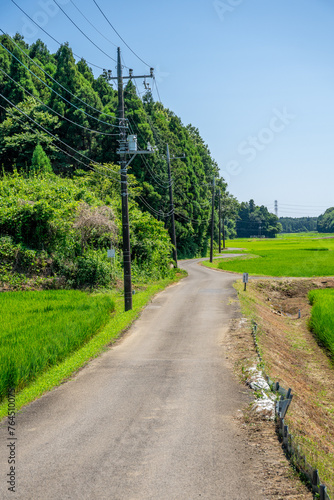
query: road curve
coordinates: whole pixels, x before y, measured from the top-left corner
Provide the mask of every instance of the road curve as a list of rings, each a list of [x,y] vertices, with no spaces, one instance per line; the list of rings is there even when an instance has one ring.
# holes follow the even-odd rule
[[[157,295],[134,324],[122,341],[85,367],[76,377],[28,406],[17,417],[17,448],[18,456],[16,493],[7,492],[6,475],[8,471],[5,421],[0,427],[0,498],[32,500],[100,499],[113,500],[179,500],[208,499],[250,500],[262,498],[250,478],[247,465],[251,459],[248,446],[239,435],[235,415],[250,399],[244,388],[236,382],[226,365],[224,341],[230,318],[236,313],[229,300],[235,293],[232,287],[235,276],[199,266],[197,259],[181,263],[189,274],[187,278]]]

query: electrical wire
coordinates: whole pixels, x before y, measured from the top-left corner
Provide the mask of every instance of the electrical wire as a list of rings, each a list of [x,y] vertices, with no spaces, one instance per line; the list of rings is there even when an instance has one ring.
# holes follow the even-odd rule
[[[108,174],[112,173],[108,169],[70,146],[50,132],[1,94],[0,96],[19,112],[24,115],[33,122],[51,137],[65,145],[65,146],[92,163],[107,170]],[[97,119],[82,110],[64,98],[45,83],[26,66],[12,53],[0,43],[0,45],[31,73],[52,91],[56,93],[59,97],[69,103],[70,105],[83,112],[88,116],[102,123],[109,125],[109,123]],[[155,210],[142,196],[138,196],[145,205],[149,209],[158,216],[166,218],[170,216],[173,213],[173,209],[167,213]],[[102,113],[86,103],[70,92],[46,72],[34,61],[26,54],[25,55],[56,83],[74,97],[93,109],[102,114]],[[196,223],[203,223],[211,220],[211,218],[207,219],[195,219],[185,216],[174,210],[174,214],[188,221]],[[58,146],[55,145],[56,148],[76,161],[91,169],[97,171],[94,168],[67,152]],[[104,53],[95,43],[91,41],[79,27],[68,16],[55,0],[54,0],[56,4],[69,20],[76,26],[79,31]],[[93,0],[105,18],[117,34],[136,57],[142,61],[146,66],[151,67],[136,55],[120,36],[105,16],[95,1]],[[50,109],[47,105],[34,96],[6,73],[2,69],[1,71],[8,77],[30,95],[36,99],[42,104]],[[99,132],[80,125],[67,119],[72,123],[92,132]],[[144,162],[149,170],[152,176],[157,180],[150,168],[145,158],[143,158]],[[13,0],[12,1],[27,17],[31,19]],[[2,109],[14,116],[8,109],[0,105]],[[161,101],[159,92],[155,78],[154,80],[159,98]],[[13,42],[23,53],[23,50],[13,41]],[[123,182],[118,179],[115,179],[120,183]],[[59,45],[61,45],[58,41],[54,39]],[[159,183],[161,187],[166,187]],[[4,35],[6,33],[2,30],[1,30]],[[116,135],[114,134],[104,134],[107,135]],[[211,184],[202,184],[206,186]],[[53,110],[53,111],[60,116],[58,113]],[[111,57],[105,53],[109,58]],[[28,127],[33,130],[31,126]],[[168,181],[168,187],[170,185]],[[47,33],[52,38],[52,36]]]
[[[171,217],[170,216],[173,212],[173,210],[167,213],[165,213],[161,210],[162,211],[158,211],[151,206],[140,194],[139,197],[140,199],[148,209],[157,216],[165,218]]]
[[[73,97],[84,104],[88,107],[95,111],[96,111],[100,114],[105,114],[102,111],[90,105],[75,95],[69,90],[61,84],[56,80],[47,72],[35,61],[27,54],[24,51],[13,39],[0,28],[0,31],[11,40],[14,45],[36,66],[46,75],[53,81],[67,92]],[[24,66],[37,78],[45,85],[52,90],[52,89],[28,68],[11,52],[5,47],[0,43],[1,46]],[[111,118],[119,120],[120,119],[116,117],[111,115],[106,114],[108,116]],[[102,121],[101,121],[101,123],[107,123]],[[110,125],[109,123],[106,124]]]
[[[294,205],[284,204],[280,204],[279,207],[290,208],[294,209],[294,208],[299,209],[310,208],[308,209],[319,208],[325,208],[329,205]]]
[[[156,175],[151,169],[147,160],[144,156],[145,155],[141,155],[142,157],[143,162],[154,180],[161,188],[165,189],[169,188],[169,186],[173,184],[173,180],[170,184],[168,180],[167,182],[163,180]],[[131,118],[128,118],[129,128],[130,132],[134,135],[134,131],[133,126],[134,128],[135,126],[138,131],[137,136],[139,136],[143,141],[143,138],[140,133],[135,124],[133,123]]]
[[[211,216],[210,218],[206,220],[200,219],[195,219],[187,217],[174,210],[175,215],[177,215],[182,218],[189,221],[196,223],[202,223],[211,220]],[[145,157],[143,155],[143,160],[146,166],[154,179],[159,185],[165,189],[170,187],[169,181],[167,186],[165,185],[161,185],[152,172],[147,161]],[[128,118],[129,124],[129,129],[132,133],[134,132],[133,127],[137,128],[135,124],[133,123],[131,118]],[[178,189],[174,190],[180,194],[184,193]],[[139,131],[138,130],[138,134],[141,139],[143,139]],[[202,204],[206,203],[205,204],[209,202],[209,200],[207,200]],[[158,216],[160,212],[155,211]],[[154,211],[153,207],[149,207]],[[208,185],[212,186],[212,183]],[[169,214],[169,216],[172,212],[172,210]],[[145,201],[144,204],[146,204]],[[173,185],[173,180],[172,183]]]
[[[173,180],[170,181],[172,182],[166,181],[158,177],[151,169],[148,162],[145,157],[143,157],[143,161],[146,167],[157,184],[164,189],[166,189],[170,187],[170,186],[174,184]],[[134,134],[134,129],[138,130],[136,135],[139,136],[144,142],[144,140],[136,124],[133,122],[132,118],[128,118],[129,125],[129,129],[132,134]],[[150,124],[151,129],[154,136],[154,126],[151,121],[149,117],[148,116],[148,121]],[[177,192],[182,195],[182,192],[176,188],[175,192]],[[211,186],[213,184],[199,184],[202,185],[209,185]],[[160,158],[162,157],[159,154]],[[164,161],[166,161],[164,157]]]
[[[188,221],[195,223],[202,224],[200,223],[205,223],[211,221],[211,217],[207,219],[195,219],[185,216],[180,213],[176,211],[174,211],[174,214],[177,215],[182,218]]]
[[[280,207],[279,212],[283,212],[296,213],[296,214],[300,213],[304,213],[312,211],[319,211],[322,209],[293,209],[285,208],[281,208]]]
[[[23,66],[36,78],[45,86],[49,88],[52,92],[56,94],[63,100],[67,102],[70,106],[74,107],[82,112],[87,116],[95,120],[100,123],[106,124],[106,125],[110,126],[111,124],[102,120],[96,118],[74,104],[69,101],[64,97],[62,96],[45,82],[40,78],[33,72],[21,61],[10,51],[0,42],[0,46],[1,46],[13,57]],[[64,87],[46,72],[43,70],[45,74],[46,74],[58,85],[66,91],[71,95],[76,98],[82,102],[87,106],[93,109],[96,109],[87,104],[79,98],[74,95]],[[111,125],[115,127],[122,128],[122,125]],[[113,119],[117,119],[111,115],[105,115],[112,117]],[[103,112],[96,110],[101,114],[103,114]],[[40,66],[33,61],[39,68]],[[0,27],[0,31],[4,32],[3,31]],[[27,58],[31,59],[28,55]]]
[[[166,184],[165,181],[164,181],[160,179],[160,182],[152,171],[146,159],[146,158],[143,157],[143,161],[145,164],[151,175],[157,184],[164,189],[168,188],[175,183],[172,179],[171,184],[168,180]],[[143,138],[136,125],[132,120],[131,118],[128,118],[129,125],[129,129],[133,134],[134,132],[133,126],[134,127],[138,130],[137,136],[138,135],[143,141]],[[212,183],[202,183],[198,185],[201,186],[207,186],[212,187]],[[148,119],[153,134],[154,136],[154,127],[150,119]],[[182,195],[183,193],[182,191],[177,188],[175,189],[174,187],[174,191]],[[189,220],[191,220],[198,223],[199,220],[187,218]],[[202,203],[204,204],[200,204],[201,206],[208,203],[209,199]]]
[[[70,17],[59,4],[56,0],[53,0],[54,2],[63,13],[69,20],[82,34],[84,36],[101,52],[110,59],[114,62],[116,62],[116,60],[114,59],[102,49],[89,37],[84,32]]]
[[[157,82],[155,76],[153,76],[153,79],[156,89],[159,101],[162,102],[160,95],[159,88],[158,90]]]
[[[48,36],[56,42],[59,46],[63,45],[45,30],[31,17],[13,0],[11,0],[20,11],[29,19],[40,29]],[[105,69],[88,61],[86,62],[99,69],[103,69],[101,70]],[[82,59],[84,59],[82,57],[77,54],[73,53],[77,58]]]
[[[26,116],[28,119],[34,123],[45,132],[56,140],[58,141],[73,151],[77,154],[86,159],[91,163],[92,163],[110,172],[108,168],[103,165],[93,160],[85,155],[86,154],[81,153],[72,147],[67,144],[59,138],[53,134],[23,111],[17,106],[4,96],[0,93],[0,97],[1,97],[6,101],[13,107],[22,114]],[[114,179],[116,180],[120,183],[125,182],[118,179]],[[115,175],[117,175],[116,172]]]
[[[62,115],[56,111],[54,110],[42,101],[31,93],[9,75],[3,70],[0,67],[0,71],[4,74],[17,85],[26,93],[36,100],[41,104],[54,113],[63,119],[64,119],[73,124],[81,128],[90,132],[104,135],[109,136],[117,136],[120,134],[115,134],[102,132],[95,130],[89,128],[79,124],[78,123],[71,120],[64,115]]]
[[[168,189],[174,183],[173,180],[171,182],[163,180],[154,173],[144,155],[141,155],[142,157],[143,162],[145,165],[151,176],[160,187],[164,189]],[[128,121],[129,125],[129,129],[132,134],[134,134],[136,128],[137,132],[136,135],[139,136],[144,142],[144,140],[137,126],[132,119],[129,116]],[[138,90],[136,82],[135,83],[137,90]],[[151,128],[152,130],[152,126],[151,124]],[[152,132],[154,134],[153,129]]]
[[[96,0],[93,0],[94,3],[101,13],[107,22],[111,27],[117,35],[123,42],[130,51],[144,64],[149,67],[152,67],[148,64],[135,53],[116,30],[104,13],[97,3]]]
[[[164,189],[168,189],[170,186],[174,184],[174,181],[172,180],[170,185],[169,180],[165,185],[165,180],[160,182],[152,171],[146,158],[143,155],[143,161],[146,167],[157,184]],[[138,135],[143,141],[143,139],[138,129],[134,123],[133,122],[131,118],[128,118],[129,122],[129,129],[133,134],[134,132],[133,127],[136,127],[138,131]],[[183,190],[182,192],[178,187],[174,188],[174,192],[180,194],[178,195],[182,195],[184,194]],[[205,205],[210,204],[210,200],[205,200],[202,204],[198,202],[201,206]],[[198,223],[198,220],[194,219],[188,219],[194,222]],[[212,187],[212,183],[208,184],[206,183],[201,185],[206,185]],[[161,184],[161,182],[164,182],[164,184]]]
[[[57,145],[53,145],[56,149],[60,151],[77,162],[83,165],[87,168],[106,177],[111,178],[113,178],[112,177],[104,172],[99,171],[95,169],[95,168],[88,164],[75,157],[58,146]],[[28,125],[19,118],[18,118],[6,108],[4,106],[0,105],[0,107],[8,113],[13,117],[17,119],[18,121],[26,126],[30,129],[34,131],[35,131],[32,126]],[[43,137],[41,133],[37,131],[38,135],[40,135],[40,137]]]
[[[91,168],[89,165],[74,157],[74,156],[62,149],[58,146],[55,145],[56,148],[68,156],[74,159],[78,162],[89,168]],[[13,117],[15,118],[15,115],[8,110],[8,108],[3,107],[5,106],[0,105],[0,107]],[[20,118],[17,118],[18,121],[23,124],[26,125]],[[28,128],[34,131],[33,127],[29,125],[28,124]],[[38,132],[37,132],[40,137],[42,137],[42,133]]]
[[[77,6],[73,1],[74,0],[70,0],[70,1],[72,4],[79,12],[92,27],[106,40],[110,43],[115,47],[117,47],[117,45],[109,39],[100,31],[99,31],[83,13]]]

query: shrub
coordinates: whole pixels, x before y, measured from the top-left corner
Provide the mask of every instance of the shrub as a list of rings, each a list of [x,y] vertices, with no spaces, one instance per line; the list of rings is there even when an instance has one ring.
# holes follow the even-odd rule
[[[110,285],[112,278],[112,272],[110,262],[107,261],[105,257],[105,252],[94,251],[96,252],[91,252],[83,256],[78,257],[77,264],[75,282],[78,287],[85,287],[87,286],[92,288],[98,286],[106,286]]]
[[[45,173],[52,173],[52,167],[49,159],[45,152],[40,144],[37,144],[34,150],[32,157],[32,162],[30,171],[36,173],[44,172]]]

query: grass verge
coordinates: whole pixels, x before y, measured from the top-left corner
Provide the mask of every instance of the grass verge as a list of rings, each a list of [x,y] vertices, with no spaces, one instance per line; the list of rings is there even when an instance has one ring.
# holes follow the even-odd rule
[[[106,349],[108,345],[118,339],[121,335],[132,323],[139,315],[142,309],[154,295],[171,284],[178,281],[187,275],[184,271],[177,270],[174,278],[167,278],[154,283],[142,289],[133,296],[133,310],[125,312],[123,295],[118,292],[106,293],[113,300],[115,305],[114,313],[112,317],[105,326],[84,345],[64,360],[46,371],[30,384],[17,393],[15,399],[16,411],[52,389],[68,379],[92,359],[96,357]],[[0,420],[4,418],[7,414],[8,401],[4,399],[0,406]]]

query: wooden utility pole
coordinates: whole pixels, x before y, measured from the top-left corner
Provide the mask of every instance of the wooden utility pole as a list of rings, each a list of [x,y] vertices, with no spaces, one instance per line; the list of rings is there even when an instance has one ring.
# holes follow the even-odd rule
[[[215,190],[215,178],[213,178],[212,195],[212,206],[211,225],[211,235],[210,254],[210,261],[212,264],[213,260],[213,250],[214,230],[214,210]]]
[[[174,248],[173,249],[173,258],[175,262],[176,268],[178,267],[177,258],[176,234],[175,229],[175,218],[174,214],[173,193],[172,185],[171,172],[170,158],[169,147],[167,143],[167,160],[168,168],[169,190],[170,201],[171,223],[171,237]]]
[[[138,151],[136,139],[135,142],[135,147],[129,148],[129,144],[127,138],[127,129],[124,111],[124,96],[123,79],[144,78],[153,77],[153,68],[150,68],[150,75],[134,76],[131,68],[128,77],[123,77],[120,48],[118,46],[117,53],[117,77],[108,76],[108,80],[117,80],[118,90],[118,114],[120,131],[119,144],[119,148],[117,152],[120,156],[121,176],[122,219],[123,253],[124,281],[124,293],[125,311],[132,310],[132,293],[131,270],[131,258],[130,235],[129,225],[128,194],[127,168],[130,163],[137,154],[149,154],[153,151]],[[128,162],[128,155],[132,158]]]
[[[127,167],[127,158],[126,153],[127,147],[126,126],[124,112],[124,104],[123,83],[122,66],[121,62],[120,47],[117,50],[117,70],[118,92],[118,114],[120,129],[120,154],[121,176],[122,220],[123,248],[124,283],[124,293],[125,311],[132,310],[132,293],[131,270],[131,257],[130,238],[129,223],[128,200]]]

